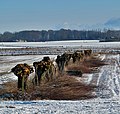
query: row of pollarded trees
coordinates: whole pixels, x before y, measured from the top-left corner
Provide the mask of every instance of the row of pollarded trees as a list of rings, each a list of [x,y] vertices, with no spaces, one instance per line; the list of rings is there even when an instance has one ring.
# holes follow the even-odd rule
[[[55,77],[56,73],[56,68],[55,66],[48,56],[44,57],[43,58],[41,61],[35,62],[33,64],[35,71],[35,75],[32,81],[34,85],[40,85],[42,77],[46,77],[46,78],[48,81],[54,77]],[[64,73],[64,67],[68,65],[70,60],[72,59],[73,61],[73,63],[78,62],[82,59],[87,56],[90,56],[92,52],[92,50],[86,50],[82,51],[76,51],[73,53],[65,53],[61,55],[58,55],[55,61],[56,61],[58,69],[61,72],[59,73]],[[23,91],[27,89],[27,82],[29,75],[30,74],[34,72],[33,67],[29,66],[29,65],[25,63],[23,64],[18,64],[13,68],[11,70],[18,78],[18,89],[22,90]]]
[[[59,71],[62,72],[64,71],[64,67],[68,65],[69,62],[72,58],[73,63],[78,62],[83,59],[83,58],[91,55],[92,54],[92,50],[91,49],[89,50],[85,50],[81,51],[83,50],[78,50],[73,53],[65,53],[61,55],[58,55],[56,61],[56,62],[58,66]]]

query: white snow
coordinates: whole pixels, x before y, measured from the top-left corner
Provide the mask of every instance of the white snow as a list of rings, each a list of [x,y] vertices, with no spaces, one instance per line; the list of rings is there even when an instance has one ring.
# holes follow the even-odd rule
[[[17,78],[14,74],[9,71],[11,71],[11,67],[12,68],[16,65],[22,63],[26,63],[32,66],[34,64],[32,63],[38,61],[43,60],[41,59],[45,56],[48,56],[52,59],[56,57],[56,55],[23,55],[19,56],[0,56],[0,61],[1,59],[0,66],[0,84],[3,84],[1,83],[14,80],[18,79]],[[34,74],[32,74],[31,73],[29,77],[33,75]]]
[[[101,60],[102,61],[105,59],[106,55],[104,54],[105,55],[101,55],[99,54],[98,56]]]
[[[88,85],[89,85],[92,80],[93,76],[93,74],[83,74],[82,77],[76,77],[77,80]]]
[[[120,114],[120,66],[119,61],[120,63],[120,58],[119,54],[115,54],[117,55],[102,55],[101,60],[107,60],[105,61],[109,64],[108,65],[102,66],[99,73],[89,74],[84,74],[83,79],[85,84],[92,84],[98,86],[98,88],[95,92],[98,97],[93,99],[86,100],[72,101],[56,101],[50,100],[52,101],[47,100],[37,101],[1,101],[0,104],[0,114]],[[0,56],[0,73],[5,71],[9,71],[11,67],[12,67],[17,64],[23,62],[21,63],[25,62],[32,65],[33,61],[38,61],[44,56],[38,55],[30,55],[26,56]],[[78,46],[82,48],[82,47],[95,49],[99,50],[104,49],[108,49],[108,51],[114,51],[113,48],[120,48],[120,42],[109,42],[105,43],[101,42],[91,43],[92,42],[86,43],[81,43],[76,42],[72,44],[72,42],[67,45],[64,44],[66,43],[60,42],[62,43],[58,45],[55,41],[54,45],[53,46],[57,45],[58,46],[63,46],[61,45],[70,46]],[[9,80],[5,77],[9,77],[13,78],[11,74],[2,74],[4,75],[0,76],[0,80],[2,80],[2,78],[6,80],[6,79]],[[40,46],[40,43],[35,43],[31,44],[29,45],[31,46]],[[30,44],[28,43],[23,43],[22,46],[27,46]],[[52,41],[51,44],[45,42],[44,46],[48,45],[48,44],[52,46]],[[14,46],[18,46],[18,44],[14,44]],[[82,78],[77,79],[82,81]],[[42,44],[41,42],[41,46],[43,46]],[[119,51],[119,49],[116,50]],[[55,57],[54,54],[53,57]]]
[[[92,99],[94,100],[90,100],[72,101],[50,101],[46,100],[40,101],[17,101],[1,102],[0,105],[1,105],[0,112],[3,114],[119,114],[120,110],[120,100],[114,100],[108,99],[110,100]],[[10,108],[10,106],[12,107],[14,108]]]
[[[15,48],[15,47],[19,48],[20,47],[51,47],[58,46],[56,47],[63,46],[71,46],[69,47],[74,46],[79,46],[81,44],[97,43],[100,41],[98,40],[71,40],[73,41],[69,40],[67,41],[54,41],[40,42],[0,42],[0,46],[1,48],[5,48],[6,46],[6,48],[11,47]]]
[[[93,49],[100,48],[98,49],[102,48],[100,49],[104,48],[102,49],[106,48],[110,48],[111,51],[112,48],[116,48],[120,47],[120,42],[100,42],[97,40],[75,40],[75,41],[73,40],[71,41],[56,41],[40,42],[0,42],[0,46],[1,48],[5,48],[6,46],[6,48],[11,47],[15,48],[16,46],[16,48],[23,47],[61,47],[59,46],[66,47],[79,47],[84,48],[82,47],[91,48],[95,48]]]

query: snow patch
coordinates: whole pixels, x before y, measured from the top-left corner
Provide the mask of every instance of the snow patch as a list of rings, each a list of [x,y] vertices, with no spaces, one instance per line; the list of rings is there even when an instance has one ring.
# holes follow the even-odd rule
[[[93,74],[83,74],[82,77],[76,77],[77,80],[88,85],[89,85],[93,77]]]

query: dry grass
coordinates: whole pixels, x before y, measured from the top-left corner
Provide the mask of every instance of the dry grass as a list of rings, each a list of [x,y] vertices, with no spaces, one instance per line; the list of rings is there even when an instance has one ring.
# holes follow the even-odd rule
[[[0,94],[9,93],[16,93],[17,91],[17,82],[15,81],[11,82],[8,82],[3,84],[4,89],[2,89],[0,90]]]
[[[69,71],[70,70],[75,70],[82,71],[82,73],[92,73],[90,72],[94,73],[92,72],[96,71],[95,66],[96,68],[104,65],[106,64],[98,58],[93,56],[89,57],[88,57],[83,60],[79,62],[73,63],[75,64],[71,63],[70,63],[66,69]]]
[[[94,92],[94,91],[96,87],[91,85],[86,85],[77,81],[74,77],[75,76],[70,76],[66,73],[62,74],[58,73],[58,75],[52,80],[48,82],[44,81],[43,80],[40,86],[33,86],[33,85],[29,79],[28,86],[27,94],[24,95],[23,94],[21,99],[21,93],[17,91],[17,82],[9,82],[4,84],[5,88],[6,89],[1,90],[0,93],[2,94],[6,93],[10,93],[14,94],[14,100],[39,100],[43,99],[58,100],[75,100],[88,99],[96,97],[91,93]],[[96,67],[101,67],[99,66],[106,64],[99,59],[95,57],[88,57],[90,58],[85,58],[85,60],[78,63],[78,62],[74,64],[69,64],[69,66],[65,69],[68,70],[72,70],[79,71],[79,70],[83,72],[84,73],[89,73],[93,72],[93,68]]]
[[[49,85],[51,88],[52,89],[47,88],[47,85],[46,88],[42,89],[44,88],[41,88],[41,92],[45,93],[46,89],[47,90],[47,94],[42,94],[45,96],[49,98],[49,99],[62,100],[75,100],[82,99],[86,99],[91,98],[96,96],[92,96],[92,92],[94,91],[94,87],[85,85],[80,83],[81,82],[75,81],[77,80],[73,77],[70,77],[66,75],[58,77],[57,78],[54,82],[49,83]]]
[[[67,75],[59,75],[54,79],[50,81],[45,83],[41,83],[41,85],[39,86],[33,86],[30,80],[28,83],[29,87],[27,91],[27,94],[22,96],[22,99],[21,97],[21,93],[17,89],[16,84],[17,86],[17,82],[11,82],[5,83],[5,89],[2,90],[1,94],[7,93],[14,94],[14,100],[40,100],[44,99],[57,100],[75,100],[88,99],[96,97],[97,96],[92,95],[92,91],[93,92],[95,88],[94,86],[86,85],[83,84],[79,82],[73,77],[71,77]]]
[[[32,83],[30,84],[29,82],[29,90],[28,88],[27,92],[29,95],[29,99],[27,100],[35,100],[42,99],[59,100],[72,100],[89,99],[95,97],[92,93],[94,91],[95,87],[96,86],[91,86],[83,84],[79,82],[73,77],[71,77],[67,75],[60,75],[55,78],[55,79],[45,83],[43,83],[39,86],[33,87]]]
[[[84,73],[90,73],[91,71],[91,69],[85,65],[81,63],[77,64],[72,64],[74,63],[70,64],[67,68],[68,71],[77,70],[78,71],[82,71]]]

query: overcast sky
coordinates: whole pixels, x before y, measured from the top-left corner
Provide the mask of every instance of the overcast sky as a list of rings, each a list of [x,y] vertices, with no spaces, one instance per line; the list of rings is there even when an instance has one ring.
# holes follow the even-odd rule
[[[0,32],[9,31],[13,32],[23,30],[32,30],[32,29],[36,30],[40,30],[45,29],[45,30],[52,29],[58,29],[63,26],[73,29],[78,25],[85,25],[83,24],[90,25],[100,23],[104,23],[108,20],[112,18],[119,18],[120,16],[120,0],[0,0]]]

